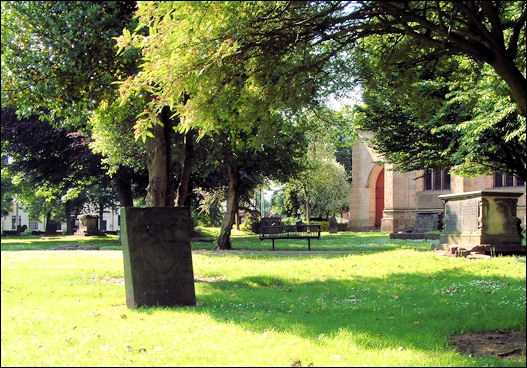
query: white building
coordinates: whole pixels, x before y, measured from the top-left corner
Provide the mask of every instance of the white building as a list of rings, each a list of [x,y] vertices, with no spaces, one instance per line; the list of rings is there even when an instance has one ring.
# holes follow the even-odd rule
[[[11,209],[7,215],[1,217],[1,232],[8,231],[16,231],[18,225],[23,226],[25,225],[28,230],[37,231],[45,232],[45,219],[31,219],[28,212],[23,205],[13,202]],[[104,231],[117,231],[120,229],[119,224],[120,218],[119,211],[105,210],[103,216],[102,227],[99,223],[100,230]],[[61,233],[66,230],[66,222],[61,222],[56,233]]]

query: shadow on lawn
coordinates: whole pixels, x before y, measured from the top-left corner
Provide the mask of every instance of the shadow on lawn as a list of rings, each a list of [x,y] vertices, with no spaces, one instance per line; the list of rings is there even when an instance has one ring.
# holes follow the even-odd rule
[[[318,251],[339,250],[356,251],[384,251],[396,249],[409,248],[423,250],[429,250],[430,246],[433,241],[427,240],[408,240],[390,239],[388,233],[372,232],[362,233],[345,232],[336,234],[323,234],[320,239],[311,239],[311,251]],[[238,237],[233,237],[231,240],[233,250],[270,251],[272,248],[272,243],[269,239],[262,241],[256,236]],[[277,239],[275,242],[275,250],[282,251],[308,251],[308,243],[306,239],[295,240],[291,239]],[[216,242],[204,243],[206,242],[192,241],[192,250],[211,250],[216,246]]]
[[[234,322],[253,332],[260,333],[271,331],[288,333],[323,343],[325,338],[343,333],[357,345],[367,348],[411,348],[430,351],[447,349],[447,339],[450,334],[495,329],[525,329],[525,305],[522,307],[507,299],[521,299],[525,291],[509,290],[525,288],[521,282],[512,278],[488,278],[484,280],[460,269],[447,269],[440,273],[395,273],[383,278],[369,278],[359,277],[343,280],[316,280],[300,283],[277,277],[247,277],[240,280],[205,283],[196,283],[197,299],[204,304],[190,311],[205,313],[222,322]],[[145,308],[146,314],[151,309]]]

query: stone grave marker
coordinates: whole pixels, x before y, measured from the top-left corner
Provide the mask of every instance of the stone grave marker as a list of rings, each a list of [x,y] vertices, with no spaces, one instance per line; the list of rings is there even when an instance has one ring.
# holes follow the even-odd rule
[[[414,230],[415,232],[422,233],[430,231],[442,230],[442,218],[443,214],[441,212],[433,211],[417,211],[416,218]]]
[[[196,305],[191,249],[191,238],[192,222],[187,208],[179,207],[151,207],[147,208],[127,207],[121,209],[121,222],[126,294],[126,300],[128,307],[133,308],[144,306],[192,306]]]
[[[338,231],[338,224],[336,218],[333,216],[331,216],[328,221],[328,229],[329,233],[337,233]]]
[[[498,254],[510,252],[521,246],[521,235],[520,220],[516,215],[518,198],[524,193],[493,190],[480,191],[438,196],[445,204],[444,221],[444,229],[440,238],[443,248],[455,248],[469,250],[482,246],[494,248]]]
[[[95,236],[101,236],[106,235],[98,230],[98,220],[99,216],[92,214],[82,214],[77,216],[78,221],[79,219],[78,227],[74,235]]]

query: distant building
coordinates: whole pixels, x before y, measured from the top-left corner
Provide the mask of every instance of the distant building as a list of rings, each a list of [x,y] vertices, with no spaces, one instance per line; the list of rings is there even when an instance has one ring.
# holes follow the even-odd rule
[[[360,138],[355,143],[353,149],[352,183],[350,193],[350,211],[349,226],[351,231],[365,231],[377,229],[382,231],[393,232],[408,230],[413,228],[417,211],[443,211],[443,205],[437,196],[443,194],[458,193],[490,189],[508,191],[522,191],[525,193],[518,199],[517,217],[521,218],[523,230],[526,228],[526,206],[525,183],[518,178],[497,173],[493,175],[484,175],[473,178],[467,178],[454,175],[446,171],[417,171],[406,173],[392,171],[393,165],[378,165],[374,162],[380,160],[380,156],[368,146],[365,139],[372,138],[372,133],[362,132]]]
[[[16,231],[18,226],[26,226],[26,229],[38,232],[45,232],[45,223],[43,219],[33,219],[29,217],[29,213],[23,205],[15,202],[13,202],[11,210],[7,215],[1,217],[1,232],[8,231]],[[102,231],[116,231],[120,229],[119,224],[120,219],[119,211],[105,210],[103,216],[102,224],[99,225]],[[66,228],[66,222],[62,222],[58,224],[57,233],[62,233]],[[77,225],[78,220],[75,220]]]

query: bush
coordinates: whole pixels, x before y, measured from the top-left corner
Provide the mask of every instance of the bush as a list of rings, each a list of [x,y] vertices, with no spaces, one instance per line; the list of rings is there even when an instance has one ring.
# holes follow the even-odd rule
[[[337,226],[337,228],[339,232],[342,231],[349,231],[349,224],[347,223],[338,223]]]
[[[261,221],[251,216],[248,216],[240,225],[240,230],[245,231],[250,231],[258,234],[261,230]]]
[[[321,225],[321,232],[328,232],[329,230],[329,226],[328,221],[311,221],[311,224],[317,224]]]
[[[289,217],[281,219],[282,224],[287,225],[295,225],[298,219],[294,217]]]

